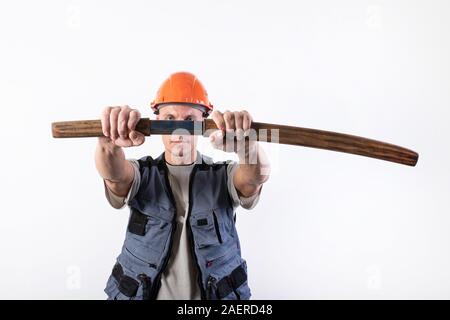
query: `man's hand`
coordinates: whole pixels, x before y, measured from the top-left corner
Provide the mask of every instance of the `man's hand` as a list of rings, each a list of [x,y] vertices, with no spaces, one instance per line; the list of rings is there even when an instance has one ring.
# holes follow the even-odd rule
[[[256,137],[251,135],[251,130],[252,116],[246,110],[233,112],[229,111],[222,112],[215,110],[211,116],[219,130],[213,132],[210,136],[210,140],[214,148],[216,148],[228,152],[235,152],[239,154],[247,153],[254,148],[256,141]],[[245,137],[250,137],[250,139],[245,139]],[[225,141],[222,139],[226,137]],[[236,137],[236,144],[234,138]]]
[[[119,147],[129,147],[142,145],[145,140],[145,136],[141,133],[135,130],[137,124],[141,117],[140,112],[127,106],[122,106],[118,107],[106,107],[103,111],[101,117],[102,128],[103,134],[107,137],[107,141],[113,143]]]

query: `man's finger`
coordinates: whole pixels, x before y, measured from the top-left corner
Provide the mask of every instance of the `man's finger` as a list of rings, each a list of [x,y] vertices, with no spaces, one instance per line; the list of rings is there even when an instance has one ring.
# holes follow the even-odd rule
[[[130,132],[129,137],[132,142],[133,147],[134,146],[138,146],[144,143],[145,139],[145,136],[141,133],[137,131],[134,130]]]
[[[107,107],[103,109],[101,116],[102,131],[104,136],[109,137],[110,135],[110,113],[112,109],[112,107]]]
[[[131,147],[132,145],[132,141],[129,139],[128,138],[126,139],[119,137],[118,139],[114,140],[114,144],[120,147]]]
[[[139,111],[134,109],[134,110],[131,111],[129,115],[128,126],[129,131],[131,131],[135,130],[135,128],[141,117],[140,113]]]
[[[241,112],[235,112],[234,115],[235,120],[236,136],[238,140],[242,140],[243,136],[243,113]]]
[[[225,122],[223,116],[223,115],[220,111],[216,110],[214,110],[211,116],[213,120],[218,128],[220,130],[224,131],[225,129]]]
[[[118,138],[119,137],[117,129],[118,120],[118,116],[120,112],[120,107],[113,107],[110,113],[110,137],[114,140]]]
[[[234,113],[230,112],[226,112],[223,114],[224,122],[225,120],[226,131],[232,132],[235,128],[234,115]]]
[[[213,147],[217,149],[223,150],[223,145],[224,147],[223,140],[223,134],[221,130],[218,130],[214,132],[209,136],[209,139]]]
[[[244,111],[246,110],[242,111],[243,117],[243,130],[246,132],[251,128],[252,118],[250,114],[246,111]]]
[[[130,110],[131,109],[127,106],[123,106],[125,107],[122,107],[118,117],[118,131],[120,138],[125,139],[129,138],[128,137],[128,121]]]

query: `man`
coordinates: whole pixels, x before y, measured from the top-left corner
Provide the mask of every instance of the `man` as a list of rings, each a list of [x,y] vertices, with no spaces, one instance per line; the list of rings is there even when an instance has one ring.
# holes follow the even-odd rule
[[[251,210],[257,203],[263,184],[269,177],[270,166],[264,151],[254,139],[248,139],[252,118],[247,111],[222,113],[213,109],[203,85],[192,73],[179,72],[173,74],[163,83],[151,105],[157,120],[188,120],[201,121],[210,114],[219,129],[213,132],[209,137],[213,147],[238,154],[239,162],[230,161],[213,163],[209,158],[197,151],[197,136],[180,134],[180,132],[162,136],[165,150],[158,158],[144,157],[138,160],[126,160],[123,148],[142,145],[145,136],[136,131],[135,127],[140,118],[140,112],[127,106],[105,108],[101,116],[104,138],[100,136],[95,155],[96,166],[104,181],[106,197],[111,205],[118,209],[127,204],[130,208],[130,216],[124,244],[105,289],[109,299],[249,299],[251,294],[248,286],[246,261],[241,257],[240,243],[235,226],[235,211],[238,206]],[[235,135],[234,139],[223,139]]]

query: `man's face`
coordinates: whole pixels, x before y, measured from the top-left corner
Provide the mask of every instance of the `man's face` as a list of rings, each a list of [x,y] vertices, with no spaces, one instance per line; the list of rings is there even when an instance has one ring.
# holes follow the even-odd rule
[[[193,135],[185,135],[173,134],[171,135],[162,135],[162,139],[166,151],[171,153],[173,157],[185,157],[192,154],[196,150],[197,140],[198,137]],[[157,120],[186,120],[203,121],[203,112],[193,107],[182,105],[167,105],[159,108],[159,113],[156,117]]]

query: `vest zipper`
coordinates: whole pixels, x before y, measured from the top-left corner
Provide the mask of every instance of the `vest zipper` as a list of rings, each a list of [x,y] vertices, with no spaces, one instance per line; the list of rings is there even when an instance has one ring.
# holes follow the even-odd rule
[[[162,268],[155,278],[154,286],[153,286],[151,295],[150,296],[150,300],[156,300],[157,294],[160,288],[161,282],[161,276],[165,270],[166,268],[171,255],[173,240],[177,227],[176,222],[172,222],[172,232],[170,237],[170,241],[169,245],[168,252],[163,262]]]
[[[168,177],[168,170],[165,163],[164,155],[162,160],[163,166],[164,176],[166,187],[169,193],[169,197],[175,211],[172,221],[172,231],[170,236],[168,252],[165,257],[160,271],[156,276],[152,288],[150,296],[150,300],[156,300],[157,294],[160,288],[161,284],[161,276],[166,268],[171,255],[173,240],[177,227],[176,216],[177,218],[177,212],[176,203],[172,191]]]
[[[197,279],[200,290],[201,296],[201,300],[204,300],[208,298],[206,294],[205,290],[203,286],[202,275],[201,269],[198,263],[198,260],[195,251],[194,243],[194,239],[191,225],[190,220],[191,213],[192,207],[192,190],[193,178],[197,170],[197,168],[198,164],[195,164],[190,176],[189,183],[189,201],[187,218],[186,224],[188,228],[189,243],[190,243],[191,250],[191,254],[195,262],[195,264],[197,268],[198,273],[198,277]]]

